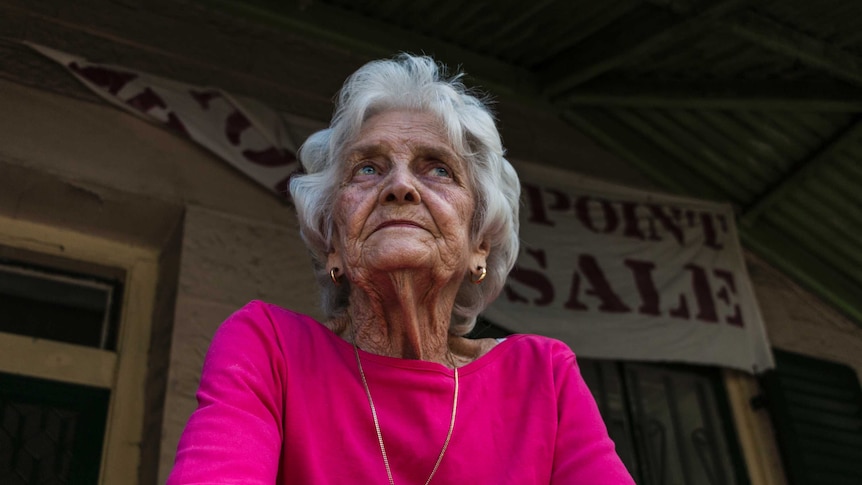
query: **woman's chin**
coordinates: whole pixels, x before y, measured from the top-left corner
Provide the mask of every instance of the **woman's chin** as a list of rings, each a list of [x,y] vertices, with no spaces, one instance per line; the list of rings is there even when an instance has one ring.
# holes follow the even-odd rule
[[[368,269],[376,271],[389,272],[403,270],[421,270],[441,267],[441,261],[437,253],[424,245],[411,245],[399,244],[397,245],[384,245],[389,247],[379,247],[372,251],[365,251],[362,259]]]

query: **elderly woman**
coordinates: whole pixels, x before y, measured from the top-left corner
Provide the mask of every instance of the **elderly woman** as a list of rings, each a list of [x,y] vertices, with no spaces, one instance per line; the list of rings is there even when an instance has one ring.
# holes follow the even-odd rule
[[[579,373],[573,353],[560,341],[522,334],[499,340],[465,338],[480,312],[498,296],[518,253],[519,181],[506,159],[491,112],[455,78],[447,79],[432,59],[404,55],[395,59],[369,63],[347,80],[340,94],[331,127],[311,136],[299,153],[306,173],[291,180],[291,192],[323,293],[324,323],[266,303],[252,302],[225,321],[213,339],[203,370],[198,396],[199,404],[182,437],[169,484],[602,484],[633,484],[615,452],[592,398]]]

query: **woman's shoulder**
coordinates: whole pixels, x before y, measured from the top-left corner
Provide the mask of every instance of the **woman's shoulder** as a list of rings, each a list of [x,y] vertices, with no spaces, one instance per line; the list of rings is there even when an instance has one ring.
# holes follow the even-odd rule
[[[545,336],[532,334],[515,334],[507,337],[498,345],[505,345],[508,341],[512,348],[511,352],[522,355],[526,354],[528,355],[533,354],[543,356],[551,356],[557,358],[567,358],[574,357],[574,353],[567,344],[557,339]]]
[[[499,339],[495,346],[468,366],[478,371],[487,367],[486,371],[497,368],[508,369],[504,372],[511,372],[512,368],[523,369],[530,369],[534,372],[538,372],[541,367],[549,371],[561,365],[566,365],[574,360],[574,354],[567,344],[559,340],[544,336],[529,334],[512,334],[503,339]]]
[[[312,317],[280,306],[272,303],[265,302],[261,300],[251,300],[235,312],[232,316],[243,316],[247,315],[254,316],[264,316],[271,318],[282,320],[307,320],[316,321]]]
[[[236,311],[223,322],[216,333],[216,338],[221,334],[252,333],[266,335],[288,336],[294,334],[305,335],[318,333],[326,329],[313,317],[270,303],[254,299]]]

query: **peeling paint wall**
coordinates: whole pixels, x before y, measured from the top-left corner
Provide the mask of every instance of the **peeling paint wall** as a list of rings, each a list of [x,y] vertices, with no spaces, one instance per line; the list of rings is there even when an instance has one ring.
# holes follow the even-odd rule
[[[252,300],[258,299],[281,305],[319,318],[317,285],[312,276],[310,260],[305,255],[305,248],[294,226],[281,226],[222,213],[190,205],[186,213],[172,349],[161,453],[162,457],[158,483],[164,483],[172,463],[178,439],[187,419],[196,406],[195,393],[202,364],[210,339],[221,322],[240,307]]]
[[[785,275],[750,253],[746,257],[746,261],[763,317],[766,323],[768,336],[773,347],[788,351],[845,364],[854,368],[862,383],[862,329],[844,316],[809,292],[802,288]]]

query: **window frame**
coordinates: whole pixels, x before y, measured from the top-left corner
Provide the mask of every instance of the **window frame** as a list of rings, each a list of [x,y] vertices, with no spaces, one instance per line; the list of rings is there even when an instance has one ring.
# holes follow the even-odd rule
[[[71,260],[79,263],[116,268],[125,272],[118,329],[116,351],[109,351],[0,332],[0,371],[68,383],[88,385],[107,389],[111,391],[100,469],[99,484],[118,483],[134,484],[139,482],[140,446],[143,433],[144,403],[149,347],[158,271],[158,250],[97,237],[68,229],[0,216],[0,245],[29,252]]]

